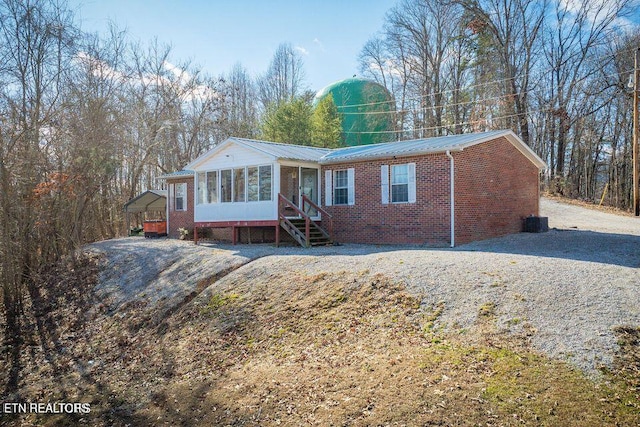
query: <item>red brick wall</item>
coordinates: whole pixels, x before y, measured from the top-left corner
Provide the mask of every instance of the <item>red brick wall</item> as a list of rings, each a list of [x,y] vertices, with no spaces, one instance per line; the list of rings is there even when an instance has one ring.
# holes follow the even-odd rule
[[[192,233],[194,226],[194,177],[179,177],[181,178],[167,179],[168,186],[180,183],[187,183],[187,211],[174,211],[174,202],[175,188],[170,191],[170,196],[168,201],[169,205],[169,214],[168,235],[172,238],[179,238],[178,228],[184,228],[189,229]]]
[[[325,185],[325,170],[355,169],[355,205],[325,207],[333,216],[335,236],[336,241],[341,242],[380,244],[415,244],[450,245],[450,209],[449,158],[444,154],[323,166],[322,177],[323,205]],[[537,167],[504,138],[470,147],[461,152],[453,153],[455,165],[455,209],[456,245],[521,231],[523,218],[531,214],[538,215],[539,192],[539,173]],[[416,163],[416,203],[382,205],[381,200],[380,165]]]
[[[521,231],[524,217],[539,214],[539,170],[526,157],[504,138],[498,139],[470,147],[459,153],[454,153],[455,163],[455,210],[456,244],[495,237]]]
[[[450,234],[449,221],[449,162],[445,155],[424,156],[323,166],[322,181],[323,204],[324,204],[325,170],[342,170],[354,167],[355,205],[336,205],[325,208],[333,215],[335,239],[340,242],[379,244],[423,244],[438,245],[448,243]],[[407,164],[416,162],[416,203],[390,204],[382,205],[381,200],[381,165]]]
[[[299,201],[299,179],[298,175],[299,171],[298,167],[293,167],[281,166],[281,171],[280,175],[281,177],[280,188],[280,192],[288,199],[296,205]]]

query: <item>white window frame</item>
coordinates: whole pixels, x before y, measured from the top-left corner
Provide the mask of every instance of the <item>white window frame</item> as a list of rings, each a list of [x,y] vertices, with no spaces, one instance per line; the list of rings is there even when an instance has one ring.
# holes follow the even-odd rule
[[[273,164],[268,164],[266,165],[257,165],[258,171],[258,197],[259,201],[274,201],[274,194],[273,187],[274,179]],[[269,199],[262,198],[262,187],[263,189],[262,183],[263,173],[261,172],[261,168],[269,167],[270,172],[269,173]],[[264,187],[267,188],[266,184]]]
[[[355,168],[349,168],[347,169],[341,169],[330,171],[326,171],[325,176],[325,204],[328,206],[334,205],[339,206],[349,206],[355,204]],[[347,191],[347,203],[336,203],[335,191],[338,189],[346,189]],[[347,176],[347,184],[345,188],[344,186],[338,187],[336,186],[337,180],[337,174],[340,172],[346,172]]]
[[[232,196],[232,203],[247,203],[247,167],[238,167],[232,169],[232,185],[233,189]],[[243,175],[242,180],[242,186],[236,186],[237,174],[238,171],[241,171]],[[242,190],[242,200],[236,200],[238,196],[238,190]]]
[[[381,165],[381,202],[383,205],[390,204],[399,204],[416,203],[416,163],[405,163],[407,164],[387,165]],[[393,168],[403,166],[407,166],[407,183],[393,183],[394,179]],[[407,200],[397,201],[393,201],[393,186],[407,185]]]
[[[397,165],[391,165],[390,170],[390,200],[392,204],[405,203],[409,203],[409,169],[407,164],[399,164]],[[398,200],[394,200],[394,189],[406,187],[406,199]],[[406,177],[406,183],[404,179],[401,182],[395,181],[396,175],[395,171],[401,168],[406,168],[406,174],[401,175]]]
[[[246,192],[245,196],[247,203],[251,203],[269,201],[273,200],[273,164],[264,164],[262,165],[255,165],[247,166],[245,172]],[[257,200],[249,200],[249,169],[254,168],[257,170]],[[270,170],[270,182],[268,187],[269,189],[269,199],[262,198],[262,190],[268,186],[262,186],[262,180],[264,175],[261,169],[268,167]]]
[[[175,183],[175,188],[173,200],[174,211],[187,211],[188,209],[187,198],[188,200],[187,193],[187,183]],[[178,198],[182,198],[183,200],[182,206],[183,205],[182,209],[178,209]],[[179,196],[179,188],[182,188],[182,196]]]
[[[346,169],[342,170],[335,170],[333,174],[333,202],[335,206],[342,205],[348,205],[348,189],[349,191],[348,182],[348,173]],[[340,190],[346,190],[346,196],[343,201],[338,199],[336,192]],[[344,185],[339,185],[338,178],[338,174],[342,175],[344,174],[346,179]]]
[[[249,203],[256,202],[273,201],[274,193],[273,189],[274,185],[273,164],[264,164],[260,165],[252,165],[243,167],[231,168],[203,171],[196,172],[195,200],[197,205],[205,204],[224,203]],[[256,168],[258,171],[258,200],[249,200],[249,169]],[[242,170],[244,174],[244,200],[236,201],[237,193],[236,182],[238,170]],[[223,189],[223,181],[222,176],[225,171],[230,171],[231,183],[231,188],[226,190],[230,192],[231,200],[223,200],[222,187]],[[265,175],[261,169],[269,167],[270,173],[270,182],[268,188],[270,199],[262,198],[263,189],[267,189],[267,186],[261,184]],[[215,200],[209,200],[209,176],[215,175]],[[199,202],[199,191],[204,191],[203,203]],[[201,185],[201,179],[204,175],[204,181]]]
[[[208,171],[200,171],[196,173],[195,197],[196,205],[213,204],[218,203],[219,186],[218,183],[218,170],[210,170]],[[210,198],[210,191],[209,180],[210,176],[215,176],[215,198]]]
[[[207,193],[207,189],[206,172],[202,171],[195,174],[196,179],[195,190],[195,204],[200,205],[208,203]]]
[[[218,183],[219,191],[219,199],[221,203],[233,203],[234,194],[233,189],[234,183],[233,172],[233,168],[229,168],[225,169],[221,169],[219,172],[219,185]],[[222,190],[224,186],[223,184],[225,183],[222,177],[223,172],[229,171],[230,175],[230,188],[225,189],[225,194],[228,194],[229,200],[225,200],[223,197],[223,192]]]
[[[205,178],[205,198],[207,203],[210,204],[219,203],[219,174],[217,170],[213,170],[211,171],[206,171]],[[211,200],[210,196],[209,185],[209,176],[214,174],[215,178],[215,200]]]

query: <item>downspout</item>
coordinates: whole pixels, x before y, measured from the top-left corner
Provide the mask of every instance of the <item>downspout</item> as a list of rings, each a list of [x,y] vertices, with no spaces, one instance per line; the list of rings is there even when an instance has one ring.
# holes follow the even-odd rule
[[[455,191],[454,180],[455,175],[454,170],[454,159],[449,150],[445,151],[447,156],[450,160],[450,212],[450,229],[451,236],[450,238],[451,243],[450,245],[452,249],[455,245],[455,210],[454,189]]]
[[[170,185],[166,179],[165,182],[167,192],[166,207],[166,228],[167,236],[171,235],[170,234],[170,221],[169,217],[170,213],[170,200],[171,198]]]

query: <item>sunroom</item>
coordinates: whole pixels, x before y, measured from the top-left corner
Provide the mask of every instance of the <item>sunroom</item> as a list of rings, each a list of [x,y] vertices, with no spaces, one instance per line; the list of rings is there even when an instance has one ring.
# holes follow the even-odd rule
[[[306,147],[236,138],[229,138],[185,167],[195,172],[194,193],[194,234],[197,239],[197,229],[228,227],[233,229],[233,240],[236,241],[236,229],[243,227],[274,227],[277,238],[282,219],[286,224],[282,227],[291,233],[287,226],[297,224],[295,220],[306,216],[312,221],[305,221],[306,234],[312,233],[313,222],[321,221],[322,209],[320,205],[320,167],[317,161],[330,150],[312,147]]]

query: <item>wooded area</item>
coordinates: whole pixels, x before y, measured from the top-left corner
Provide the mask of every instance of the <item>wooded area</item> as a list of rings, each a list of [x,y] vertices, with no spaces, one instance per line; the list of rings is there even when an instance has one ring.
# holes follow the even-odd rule
[[[312,93],[305,85],[302,57],[287,43],[280,45],[264,75],[250,76],[240,63],[223,76],[209,76],[190,63],[180,62],[159,41],[133,42],[125,32],[113,27],[108,35],[81,32],[69,8],[54,0],[0,0],[0,275],[7,348],[19,349],[20,319],[27,305],[38,300],[40,273],[84,243],[126,234],[122,205],[144,189],[157,188],[156,176],[177,170],[228,136],[275,139],[301,143],[290,135],[308,135],[308,143],[332,147],[339,143],[334,106],[311,107]],[[640,32],[625,18],[634,12],[632,0],[535,1],[531,0],[402,0],[387,14],[385,27],[363,47],[360,57],[361,73],[383,84],[395,97],[398,127],[392,131],[397,140],[510,127],[550,165],[545,181],[550,191],[577,198],[599,200],[605,191],[604,202],[627,210],[631,204],[632,186],[631,169],[632,97],[626,83],[633,68],[633,53],[640,44]],[[283,123],[283,118],[302,117],[301,122]]]
[[[587,0],[562,1],[502,0],[404,0],[388,13],[384,28],[364,46],[360,57],[361,73],[387,86],[395,96],[398,109],[396,138],[415,138],[482,130],[506,128],[512,129],[548,163],[545,183],[550,192],[598,202],[606,188],[605,203],[627,210],[632,202],[632,93],[627,84],[633,69],[634,53],[640,44],[638,28],[627,19],[637,14],[637,2],[626,0],[599,1]]]

